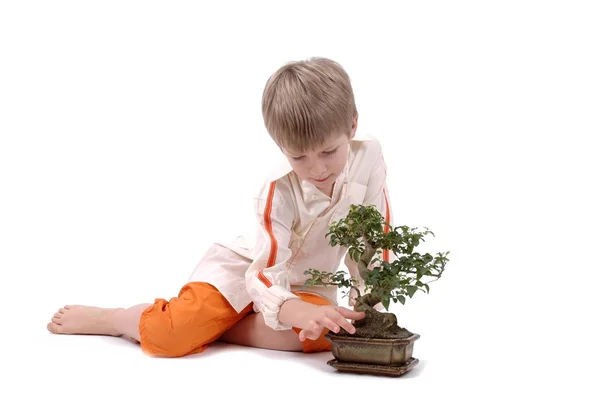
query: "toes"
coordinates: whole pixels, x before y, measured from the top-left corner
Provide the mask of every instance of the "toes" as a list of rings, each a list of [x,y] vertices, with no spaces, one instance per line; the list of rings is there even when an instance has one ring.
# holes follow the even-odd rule
[[[60,334],[62,331],[62,327],[59,325],[53,322],[49,323],[48,322],[47,329],[51,332],[56,334]]]
[[[57,325],[61,325],[61,319],[57,317],[53,317],[52,320],[53,323]]]
[[[67,309],[63,308],[62,308],[60,309],[59,309],[58,313],[62,314],[66,312]]]
[[[63,313],[59,311],[60,312],[58,312],[54,314],[54,318],[60,319],[63,315]]]

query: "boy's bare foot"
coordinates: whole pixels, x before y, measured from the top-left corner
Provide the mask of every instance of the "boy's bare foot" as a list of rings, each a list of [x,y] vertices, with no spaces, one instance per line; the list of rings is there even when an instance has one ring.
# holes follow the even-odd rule
[[[79,334],[100,335],[121,336],[122,334],[115,327],[115,314],[123,309],[100,308],[96,307],[73,305],[67,305],[56,313],[47,327],[50,332],[57,334]]]

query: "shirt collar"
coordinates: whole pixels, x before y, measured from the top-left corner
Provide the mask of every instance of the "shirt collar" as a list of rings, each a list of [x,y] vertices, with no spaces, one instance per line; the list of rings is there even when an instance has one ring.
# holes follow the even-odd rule
[[[271,172],[268,176],[267,179],[269,183],[277,180],[285,176],[293,170],[287,158],[281,153],[279,153],[280,156],[278,161],[279,165],[274,169]],[[374,139],[369,136],[362,136],[360,137],[356,135],[351,141],[352,142],[372,141]]]

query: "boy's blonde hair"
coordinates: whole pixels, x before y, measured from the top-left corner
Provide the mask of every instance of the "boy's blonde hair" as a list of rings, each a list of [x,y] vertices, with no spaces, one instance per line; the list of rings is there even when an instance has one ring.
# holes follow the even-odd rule
[[[278,146],[293,151],[304,152],[324,143],[334,133],[350,134],[354,117],[357,113],[353,91],[348,74],[338,63],[326,58],[314,57],[307,60],[289,62],[276,71],[267,82],[263,92],[262,111],[266,128]]]

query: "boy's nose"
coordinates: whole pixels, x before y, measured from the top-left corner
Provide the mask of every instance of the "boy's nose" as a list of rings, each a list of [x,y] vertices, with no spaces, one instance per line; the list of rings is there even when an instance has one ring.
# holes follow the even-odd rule
[[[327,170],[324,163],[316,163],[312,165],[311,166],[309,170],[309,171],[312,177],[318,179],[318,178],[322,178],[326,171]]]

